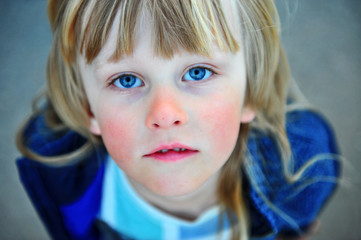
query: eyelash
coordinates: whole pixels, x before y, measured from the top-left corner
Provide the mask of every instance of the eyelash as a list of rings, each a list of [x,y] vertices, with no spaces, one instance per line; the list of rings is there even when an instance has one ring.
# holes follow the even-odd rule
[[[199,82],[197,81],[202,82],[207,81],[208,79],[215,75],[219,75],[218,74],[214,69],[214,68],[202,65],[196,65],[194,66],[195,65],[191,66],[187,69],[186,70],[184,74],[182,76],[182,81]],[[192,80],[186,80],[184,79],[185,77],[192,69],[197,69],[195,68],[200,68],[210,72],[210,77],[209,75],[206,79],[196,80],[190,81]]]
[[[116,89],[122,91],[140,87],[143,86],[144,86],[144,81],[139,77],[135,74],[131,72],[127,73],[128,72],[118,75],[114,78],[109,81],[108,86]],[[214,68],[202,65],[193,65],[188,68],[182,76],[182,81],[187,82],[202,82],[206,81],[213,76],[218,74],[214,69]],[[122,87],[115,86],[116,81],[125,76],[129,76],[134,77],[138,79],[143,82],[139,85],[140,86],[125,88],[127,87],[122,88]],[[197,69],[195,68],[200,68],[210,72],[210,77],[209,75],[206,79],[194,80],[186,80],[184,79],[187,74],[193,69]]]
[[[123,74],[117,76],[117,77],[110,81],[109,85],[119,89],[130,89],[142,86],[144,86],[144,84],[143,80],[136,75],[132,73],[125,73]],[[139,86],[132,87],[134,86],[126,87],[120,87],[115,85],[117,80],[122,80],[123,77],[135,78],[133,85],[135,85],[137,82],[137,81],[141,81],[140,85],[139,82],[138,85]],[[131,81],[131,79],[129,79],[125,81]]]

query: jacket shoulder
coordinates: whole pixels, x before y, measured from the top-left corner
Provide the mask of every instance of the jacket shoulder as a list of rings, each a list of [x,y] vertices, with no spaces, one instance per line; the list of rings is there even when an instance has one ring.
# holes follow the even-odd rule
[[[66,207],[78,201],[88,195],[92,195],[92,201],[87,201],[94,203],[96,198],[100,196],[102,176],[104,169],[104,160],[106,155],[106,151],[102,146],[97,148],[92,148],[89,152],[70,164],[62,165],[52,165],[41,162],[25,157],[18,158],[16,163],[21,181],[26,191],[37,211],[48,231],[54,239],[69,239],[69,224]],[[30,149],[37,154],[48,157],[54,157],[71,153],[75,151],[84,145],[87,141],[82,136],[72,130],[54,131],[46,125],[44,117],[41,114],[32,118],[29,122],[24,131],[24,144]],[[93,211],[88,210],[87,216],[96,214],[98,206],[93,204]]]
[[[251,184],[251,193],[252,203],[267,220],[274,232],[289,234],[301,234],[317,217],[334,191],[340,174],[340,165],[337,144],[331,127],[325,118],[319,113],[305,110],[289,112],[286,119],[286,130],[292,154],[290,161],[282,162],[276,142],[271,135],[258,133],[251,133],[250,140],[248,145],[252,161],[248,166],[248,177]]]
[[[39,155],[46,157],[54,157],[68,154],[73,152],[82,147],[87,141],[85,138],[78,133],[67,128],[59,128],[51,127],[47,122],[45,117],[43,113],[39,113],[29,119],[27,123],[22,134],[22,144],[27,148]]]
[[[302,110],[304,111],[294,111],[287,114],[286,129],[292,152],[295,159],[296,169],[303,165],[307,161],[320,154],[338,154],[339,152],[335,136],[333,131],[328,121],[318,112],[308,111]]]

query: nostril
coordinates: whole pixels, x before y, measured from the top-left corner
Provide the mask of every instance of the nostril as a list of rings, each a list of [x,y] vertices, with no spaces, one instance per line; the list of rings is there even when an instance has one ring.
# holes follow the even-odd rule
[[[162,112],[152,111],[147,117],[145,123],[146,121],[146,126],[150,129],[167,129],[173,127],[180,127],[187,122],[187,116],[182,112],[177,111],[179,112],[174,111],[174,109],[170,109],[173,111]]]
[[[155,128],[159,128],[162,126],[160,124],[154,123],[151,125]],[[177,126],[180,125],[181,125],[181,121],[178,120],[173,123],[173,124]]]

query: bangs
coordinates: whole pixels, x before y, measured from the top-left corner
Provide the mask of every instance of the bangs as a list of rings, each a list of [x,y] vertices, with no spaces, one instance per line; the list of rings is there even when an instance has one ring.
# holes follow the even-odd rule
[[[106,42],[116,17],[120,17],[117,40],[117,44],[111,60],[116,60],[125,55],[132,54],[134,49],[137,26],[141,23],[140,19],[146,12],[153,29],[153,36],[154,54],[168,58],[172,57],[177,51],[182,50],[203,55],[210,55],[213,44],[216,43],[220,49],[227,51],[236,52],[239,48],[238,44],[232,34],[227,22],[219,0],[186,0],[182,1],[174,0],[149,0],[145,1],[123,0],[105,1],[96,1],[84,3],[78,12],[78,16],[82,16],[82,26],[78,28],[80,34],[78,43],[80,47],[80,53],[84,55],[88,63],[91,63],[97,56]]]

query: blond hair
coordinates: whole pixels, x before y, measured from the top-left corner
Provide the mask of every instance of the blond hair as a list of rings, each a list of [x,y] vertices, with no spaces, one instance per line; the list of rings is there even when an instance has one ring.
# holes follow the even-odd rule
[[[72,155],[58,156],[54,158],[37,155],[25,147],[22,130],[19,131],[18,147],[25,156],[48,163],[66,163],[90,149],[96,141],[101,143],[98,138],[91,134],[88,128],[89,122],[89,106],[77,66],[76,59],[81,53],[89,63],[94,60],[106,42],[116,15],[120,11],[120,22],[118,34],[118,43],[113,55],[113,61],[123,55],[131,54],[134,49],[135,30],[141,12],[144,8],[150,13],[154,26],[154,53],[168,58],[181,49],[199,54],[208,55],[214,41],[225,51],[237,52],[240,48],[228,25],[219,0],[183,0],[151,0],[145,1],[119,0],[107,1],[84,0],[48,0],[48,13],[53,35],[53,42],[48,59],[46,96],[48,103],[46,110],[46,119],[55,130],[67,128],[77,132],[89,139],[89,143]],[[234,238],[248,239],[249,220],[242,192],[242,175],[240,170],[244,163],[244,157],[249,127],[258,127],[273,134],[280,147],[285,166],[290,155],[290,151],[285,129],[285,112],[287,88],[289,77],[288,65],[279,41],[279,19],[273,0],[235,0],[240,20],[239,26],[242,33],[242,40],[247,72],[247,87],[245,103],[257,112],[256,120],[252,125],[242,124],[237,143],[232,155],[223,168],[219,183],[218,193],[219,201],[227,212],[233,227],[232,233]]]

